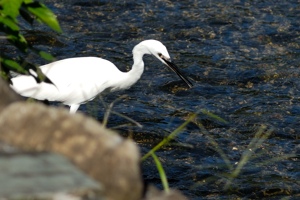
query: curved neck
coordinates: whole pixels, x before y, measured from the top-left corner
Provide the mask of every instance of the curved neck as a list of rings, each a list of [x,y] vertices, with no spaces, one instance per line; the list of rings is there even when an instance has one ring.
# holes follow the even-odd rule
[[[145,53],[141,51],[138,51],[135,46],[135,48],[133,50],[133,64],[132,68],[128,73],[132,74],[130,75],[134,77],[135,77],[139,79],[142,74],[144,70],[144,67],[143,56]]]
[[[122,72],[123,75],[122,82],[119,78],[117,85],[119,85],[113,88],[117,89],[115,90],[128,88],[137,82],[140,78],[144,70],[144,66],[143,57],[144,54],[149,54],[149,52],[147,48],[143,45],[141,43],[137,45],[136,45],[133,50],[133,65],[130,71],[126,72]]]
[[[149,50],[142,44],[140,43],[133,48],[133,64],[132,68],[128,73],[127,71],[128,79],[128,83],[132,85],[133,84],[137,82],[140,78],[144,70],[144,65],[143,58],[144,54],[150,54]]]

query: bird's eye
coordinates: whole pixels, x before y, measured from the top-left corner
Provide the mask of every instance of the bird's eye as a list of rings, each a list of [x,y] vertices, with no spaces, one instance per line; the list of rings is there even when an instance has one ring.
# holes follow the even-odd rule
[[[158,55],[161,59],[163,57],[161,53],[158,53]]]

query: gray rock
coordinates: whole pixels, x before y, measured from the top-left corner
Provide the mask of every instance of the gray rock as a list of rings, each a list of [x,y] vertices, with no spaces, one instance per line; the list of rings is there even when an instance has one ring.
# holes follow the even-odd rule
[[[187,198],[178,191],[173,189],[172,188],[169,192],[161,191],[155,188],[154,186],[150,185],[147,188],[146,193],[143,199],[144,200],[187,200]]]
[[[138,147],[130,140],[125,140],[115,133],[102,127],[98,122],[81,114],[71,115],[66,110],[47,107],[43,105],[23,102],[17,103],[23,99],[8,87],[7,83],[0,79],[0,199],[33,199],[72,200],[89,199],[122,200],[163,200],[174,199],[183,200],[187,199],[178,191],[172,190],[168,193],[158,190],[152,186],[147,188],[144,197],[142,197],[143,186],[140,168],[140,158]],[[57,152],[65,156],[74,164],[87,174],[94,179],[88,177],[60,155],[45,152]]]
[[[18,101],[20,101],[23,99],[20,96],[9,87],[7,82],[5,81],[0,77],[0,112],[7,106],[11,103]]]
[[[12,153],[6,154],[0,153],[0,199],[53,199],[65,196],[71,196],[78,199],[78,196],[96,194],[101,191],[101,185],[97,182],[86,175],[82,171],[78,169],[65,158],[57,154],[51,153]]]
[[[132,140],[124,140],[117,134],[104,128],[96,121],[81,114],[70,115],[67,110],[47,107],[36,103],[19,102],[8,105],[0,114],[0,140],[8,144],[16,147],[24,151],[33,151],[40,152],[47,151],[59,153],[67,157],[83,171],[98,181],[103,185],[104,195],[109,199],[117,200],[120,199],[132,200],[141,199],[143,187],[140,169],[140,156],[138,148]]]

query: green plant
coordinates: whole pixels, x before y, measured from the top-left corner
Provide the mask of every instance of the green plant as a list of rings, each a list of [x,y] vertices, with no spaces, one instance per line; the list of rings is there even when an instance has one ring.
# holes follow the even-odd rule
[[[146,160],[147,158],[158,150],[163,146],[167,144],[179,134],[189,123],[195,119],[198,113],[194,113],[181,125],[170,134],[158,144],[154,147],[146,154],[142,157],[142,161]]]
[[[42,58],[50,61],[54,59],[52,55],[46,52],[40,50],[34,47],[28,43],[22,33],[18,19],[20,15],[23,20],[32,25],[35,20],[45,24],[53,30],[57,32],[61,32],[61,29],[56,17],[51,10],[48,9],[45,5],[40,2],[33,0],[0,0],[0,32],[4,32],[4,36],[0,39],[6,39],[13,45],[22,53],[26,54],[31,51],[37,54]],[[3,79],[10,80],[10,71],[16,72],[22,74],[29,74],[33,76],[37,81],[43,81],[52,83],[51,81],[45,77],[39,69],[33,64],[29,63],[23,58],[18,59],[17,61],[11,58],[3,52],[0,52],[0,73]],[[37,76],[33,73],[29,73],[31,69],[36,72]]]
[[[199,127],[202,133],[204,133],[208,139],[209,143],[211,144],[211,148],[218,153],[223,160],[225,165],[218,165],[219,172],[214,175],[199,181],[191,188],[195,188],[208,183],[217,182],[217,180],[221,180],[225,183],[223,187],[224,191],[231,189],[235,179],[242,175],[243,170],[245,170],[246,166],[251,166],[252,168],[264,166],[273,164],[279,161],[286,160],[296,156],[295,154],[286,154],[269,159],[265,159],[266,152],[259,153],[258,150],[262,145],[269,137],[274,130],[272,127],[268,129],[266,125],[261,125],[258,129],[254,136],[251,140],[249,144],[244,150],[238,162],[232,162],[220,146],[204,127],[200,121],[194,121]],[[215,165],[203,165],[196,167],[200,170],[215,168]],[[255,163],[254,159],[258,159],[260,158],[265,160],[259,163]]]
[[[164,191],[168,193],[170,191],[169,186],[167,179],[167,177],[164,169],[161,163],[158,158],[154,152],[152,152],[151,155],[153,157],[154,161],[159,173],[162,183],[164,190]]]
[[[122,118],[123,118],[132,123],[138,127],[142,128],[142,125],[129,117],[118,112],[113,111],[113,107],[116,102],[124,98],[126,98],[126,95],[123,95],[119,97],[118,98],[108,105],[101,99],[102,104],[106,111],[104,115],[102,123],[103,127],[106,127],[108,122],[108,117],[109,119],[110,114],[114,114]],[[116,128],[123,126],[124,125],[120,125],[117,127],[113,127]]]
[[[192,121],[195,119],[198,113],[194,113],[181,125],[171,133],[163,140],[158,144],[142,157],[142,161],[145,161],[150,155],[153,158],[159,174],[162,182],[163,187],[165,192],[169,192],[169,187],[166,174],[164,169],[161,163],[155,153],[158,150],[163,146],[167,144],[173,139],[181,132],[182,132],[185,127]]]

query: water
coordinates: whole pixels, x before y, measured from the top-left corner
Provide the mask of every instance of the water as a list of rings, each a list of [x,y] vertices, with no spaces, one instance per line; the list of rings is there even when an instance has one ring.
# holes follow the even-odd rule
[[[200,130],[197,124],[192,123],[170,144],[157,153],[166,171],[170,186],[179,189],[192,199],[216,199],[223,198],[230,199],[239,198],[278,199],[286,196],[296,198],[300,193],[299,141],[300,87],[299,75],[300,51],[300,3],[296,0],[292,1],[245,1],[241,0],[223,1],[218,0],[202,1],[157,1],[149,0],[144,2],[128,1],[86,1],[82,0],[70,1],[45,0],[46,5],[56,13],[64,31],[62,35],[53,34],[43,26],[36,25],[33,32],[27,32],[27,37],[32,36],[34,44],[43,49],[49,51],[59,59],[78,56],[99,56],[111,61],[124,71],[130,69],[132,62],[131,52],[134,45],[145,39],[158,39],[166,45],[173,60],[191,79],[195,86],[191,90],[175,75],[154,58],[145,57],[146,69],[141,80],[128,91],[120,92],[103,97],[106,103],[110,103],[120,96],[128,95],[114,105],[113,110],[129,117],[142,124],[143,128],[136,127],[123,118],[113,114],[109,119],[108,127],[125,126],[116,128],[124,136],[130,135],[140,146],[144,154],[185,121],[190,113],[204,109],[224,119],[229,123],[224,123],[204,114],[200,114],[198,119],[204,126],[206,131]],[[228,190],[223,190],[226,183],[225,173],[230,172],[219,153],[213,150],[212,137],[235,167],[262,124],[273,131],[267,140],[259,146],[253,158],[246,164],[238,177],[234,179]],[[160,180],[153,161],[149,159],[143,163],[144,176],[147,182],[153,183],[160,187]],[[82,108],[101,122],[105,111],[101,99],[97,99]],[[39,39],[37,36],[50,34],[49,40]],[[287,154],[297,154],[292,158],[279,158]],[[36,62],[34,57],[28,57]],[[45,44],[53,45],[48,48]],[[279,160],[269,161],[276,158]]]

